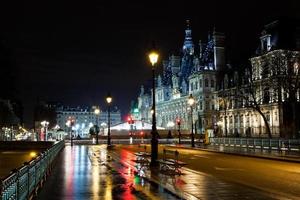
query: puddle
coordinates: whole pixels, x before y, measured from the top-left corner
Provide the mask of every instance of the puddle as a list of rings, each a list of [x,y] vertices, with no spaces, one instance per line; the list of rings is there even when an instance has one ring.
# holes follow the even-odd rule
[[[106,168],[107,172],[106,174],[107,184],[106,186],[102,185],[101,187],[107,187],[102,189],[105,190],[111,186],[111,198],[115,200],[133,200],[168,199],[173,200],[182,199],[165,189],[155,182],[149,181],[145,178],[138,175],[132,167],[125,165],[121,162],[114,159],[112,155],[104,156],[103,153],[107,153],[106,149],[98,149],[100,150],[93,149],[93,151],[97,151],[96,154],[98,155],[102,154],[101,158],[98,157],[96,160],[91,159],[92,163],[96,161],[99,166]],[[128,157],[123,155],[120,157],[121,161],[125,158],[132,159]],[[91,154],[89,155],[92,157],[95,155]]]

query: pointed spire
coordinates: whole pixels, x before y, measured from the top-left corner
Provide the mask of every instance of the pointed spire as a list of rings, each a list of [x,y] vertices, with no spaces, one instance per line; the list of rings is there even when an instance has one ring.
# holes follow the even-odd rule
[[[188,18],[186,21],[187,29],[190,29],[190,20]]]
[[[187,27],[185,31],[185,37],[183,47],[183,53],[186,54],[193,55],[194,53],[194,47],[192,39],[192,32],[190,24],[190,20],[186,20]]]

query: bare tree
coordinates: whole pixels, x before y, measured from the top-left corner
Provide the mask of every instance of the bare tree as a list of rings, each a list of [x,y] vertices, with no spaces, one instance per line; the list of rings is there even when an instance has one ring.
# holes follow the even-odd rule
[[[276,92],[276,97],[279,105],[281,105],[283,110],[285,123],[284,122],[285,127],[284,128],[287,133],[286,137],[291,137],[295,136],[298,137],[297,132],[299,129],[299,114],[296,112],[299,108],[299,90],[300,86],[299,79],[300,62],[299,64],[300,56],[299,51],[282,50],[274,51],[274,55],[269,57],[269,61],[272,68],[271,74],[272,80],[272,84]]]

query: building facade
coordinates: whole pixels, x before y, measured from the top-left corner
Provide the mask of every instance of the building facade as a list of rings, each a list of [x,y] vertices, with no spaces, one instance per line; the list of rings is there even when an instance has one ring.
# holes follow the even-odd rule
[[[108,120],[108,112],[106,111],[101,111],[99,115],[94,114],[95,107],[89,107],[85,108],[77,107],[76,108],[64,107],[62,106],[56,110],[57,116],[57,120],[56,120],[59,127],[67,132],[70,132],[70,128],[67,123],[67,121],[71,118],[75,120],[75,122],[73,128],[72,127],[75,136],[79,136],[78,135],[82,138],[87,138],[90,136],[89,133],[90,128],[94,126],[94,125],[98,125],[103,131],[107,126]],[[116,107],[115,109],[111,109],[110,114],[110,120],[111,126],[121,123],[121,115],[120,111]]]
[[[200,40],[197,46],[193,44],[192,36],[192,32],[189,21],[187,21],[187,27],[185,31],[185,36],[181,52],[181,56],[171,55],[168,59],[163,61],[163,73],[159,75],[156,81],[156,103],[157,125],[169,129],[175,128],[176,120],[181,120],[181,129],[190,129],[192,123],[193,123],[197,133],[201,133],[206,129],[212,128],[216,120],[216,116],[215,101],[217,97],[216,91],[217,85],[217,70],[223,68],[225,64],[225,49],[224,44],[225,36],[221,33],[214,32],[209,35],[205,44]],[[152,92],[146,92],[142,85],[140,94],[138,98],[139,119],[151,122]],[[196,102],[193,108],[193,117],[191,117],[191,109],[187,101],[190,94],[192,94]]]
[[[234,66],[225,63],[225,36],[215,31],[208,37],[207,44],[200,41],[196,49],[192,39],[192,32],[188,21],[181,56],[170,56],[168,60],[163,61],[163,73],[156,79],[157,125],[166,128],[171,128],[169,124],[176,124],[176,119],[180,119],[182,129],[190,129],[192,124],[189,106],[186,101],[191,93],[195,99],[195,104],[193,108],[193,121],[196,133],[202,133],[207,129],[213,130],[215,136],[270,137],[283,137],[290,138],[299,137],[300,116],[296,111],[300,109],[299,102],[299,91],[300,27],[298,22],[294,22],[284,21],[275,21],[265,26],[260,39],[260,43],[255,55],[250,60],[249,65],[241,66]],[[151,122],[151,91],[146,92],[143,86],[138,99],[139,119]]]

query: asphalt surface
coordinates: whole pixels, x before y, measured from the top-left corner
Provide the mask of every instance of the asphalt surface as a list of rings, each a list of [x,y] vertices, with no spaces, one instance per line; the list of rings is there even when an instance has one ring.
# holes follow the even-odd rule
[[[230,200],[245,199],[300,199],[300,164],[294,163],[239,156],[198,150],[184,149],[178,149],[180,160],[188,164],[182,171],[184,175],[178,176],[167,176],[162,174],[157,170],[142,169],[137,170],[135,161],[136,159],[134,152],[142,150],[136,145],[116,145],[113,150],[107,150],[105,145],[76,145],[72,147],[67,146],[60,155],[52,172],[41,191],[39,193],[37,199],[134,199],[226,199]],[[159,157],[161,157],[163,148],[173,148],[174,147],[159,146]],[[147,151],[150,152],[150,145],[147,145]]]
[[[295,163],[250,157],[234,155],[198,150],[177,148],[181,160],[187,163],[187,168],[210,175],[221,180],[223,180],[229,183],[235,183],[278,195],[281,199],[285,198],[296,199],[300,199],[300,163]],[[177,147],[170,147],[160,146],[159,149],[160,157],[163,148],[175,148]],[[128,146],[127,149],[135,151],[132,147]]]

